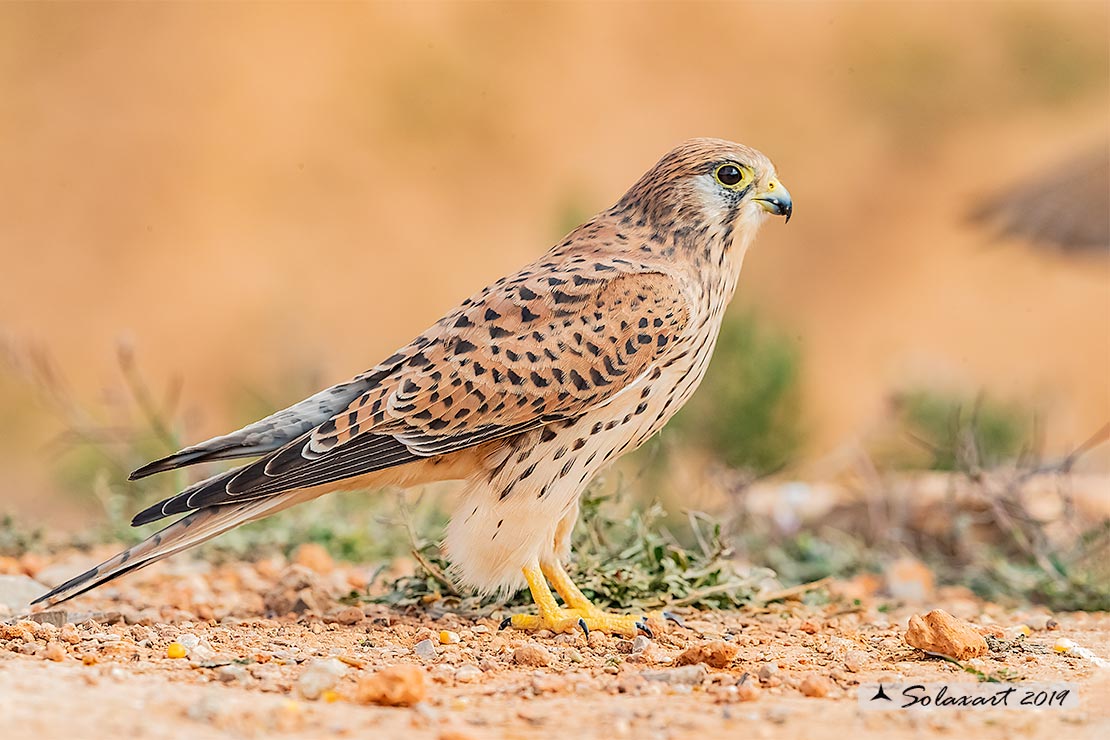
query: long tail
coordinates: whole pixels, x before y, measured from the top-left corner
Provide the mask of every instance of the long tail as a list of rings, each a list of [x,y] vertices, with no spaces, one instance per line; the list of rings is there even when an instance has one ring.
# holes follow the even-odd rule
[[[284,494],[235,505],[229,505],[200,509],[164,528],[141,542],[53,589],[31,603],[45,603],[53,605],[77,596],[101,584],[211,539],[243,523],[269,515],[319,494],[303,491],[293,491]]]

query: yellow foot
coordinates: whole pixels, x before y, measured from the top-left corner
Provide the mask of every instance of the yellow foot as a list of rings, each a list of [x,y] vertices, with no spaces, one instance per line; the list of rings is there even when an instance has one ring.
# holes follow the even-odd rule
[[[522,569],[537,607],[538,615],[515,615],[504,620],[500,625],[501,629],[512,626],[518,629],[534,631],[546,629],[555,632],[571,632],[580,630],[588,637],[591,630],[634,638],[638,634],[654,637],[646,616],[609,614],[594,606],[572,582],[560,564],[556,562],[542,565],[529,565]],[[549,578],[566,605],[559,605],[547,584]],[[670,614],[664,612],[651,615],[681,624],[681,620]]]
[[[539,615],[519,614],[505,619],[500,625],[501,629],[511,626],[521,630],[535,631],[547,629],[557,633],[581,631],[588,637],[591,631],[596,631],[629,637],[644,634],[650,637],[654,636],[644,616],[610,614],[595,608],[586,609],[557,607],[552,610],[542,610]]]

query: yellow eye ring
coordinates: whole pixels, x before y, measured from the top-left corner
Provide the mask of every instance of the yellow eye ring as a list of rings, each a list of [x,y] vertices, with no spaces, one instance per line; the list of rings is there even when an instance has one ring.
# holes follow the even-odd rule
[[[747,168],[732,162],[727,162],[718,166],[714,171],[714,177],[717,182],[724,187],[730,189],[738,189],[746,184],[750,178],[750,174]]]

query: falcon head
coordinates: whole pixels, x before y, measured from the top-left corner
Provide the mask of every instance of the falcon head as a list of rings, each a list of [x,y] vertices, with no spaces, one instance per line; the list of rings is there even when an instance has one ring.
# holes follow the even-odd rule
[[[766,156],[751,147],[720,139],[699,138],[686,141],[667,154],[630,189],[616,206],[620,210],[638,209],[657,228],[684,228],[699,224],[729,230],[748,231],[763,221],[769,214],[785,216],[788,222],[792,212],[791,195],[778,179],[774,166]]]

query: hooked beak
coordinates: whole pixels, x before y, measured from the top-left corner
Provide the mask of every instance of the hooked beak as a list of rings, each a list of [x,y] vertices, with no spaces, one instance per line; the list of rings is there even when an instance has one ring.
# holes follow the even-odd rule
[[[756,195],[755,199],[763,209],[775,215],[785,215],[785,223],[789,222],[792,212],[792,200],[789,192],[777,178],[772,178],[764,191]]]

